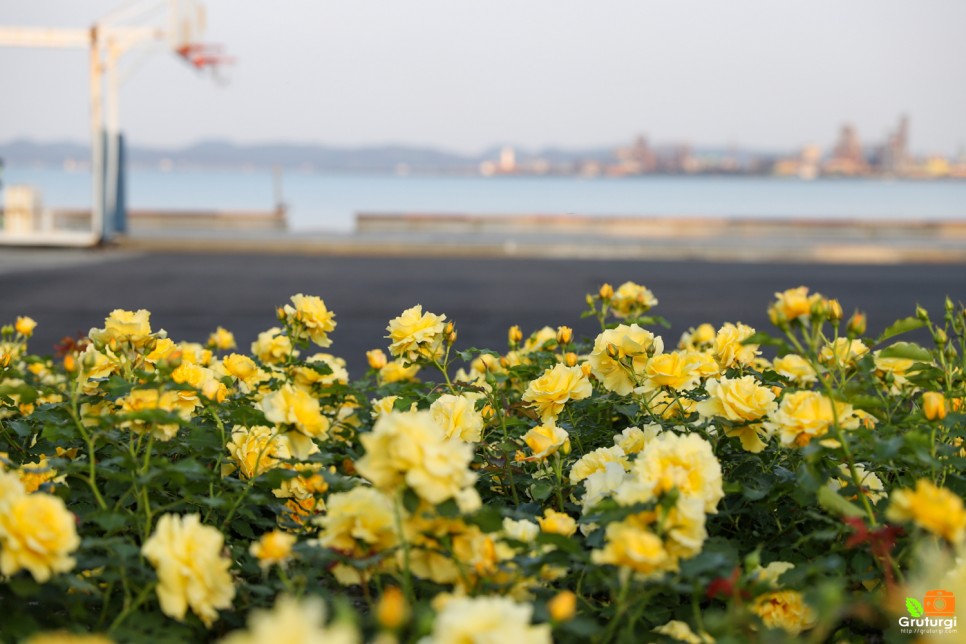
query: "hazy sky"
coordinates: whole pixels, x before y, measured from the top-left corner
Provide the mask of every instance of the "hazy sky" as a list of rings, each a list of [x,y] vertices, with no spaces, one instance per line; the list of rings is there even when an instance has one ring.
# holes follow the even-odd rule
[[[950,154],[966,143],[966,3],[961,0],[671,0],[656,2],[641,0],[208,0],[208,41],[224,43],[237,60],[227,85],[215,84],[166,52],[157,52],[123,85],[121,120],[132,144],[173,146],[211,137],[244,142],[282,141],[347,145],[392,143],[423,144],[473,152],[492,144],[588,146],[621,142],[643,132],[659,143],[680,141],[783,149],[814,142],[828,148],[843,122],[854,122],[864,143],[881,140],[903,112],[910,114],[913,150]],[[0,48],[0,142],[22,137],[84,141],[88,137],[87,58],[81,51]],[[86,26],[121,3],[117,0],[33,0],[0,4],[0,25]]]

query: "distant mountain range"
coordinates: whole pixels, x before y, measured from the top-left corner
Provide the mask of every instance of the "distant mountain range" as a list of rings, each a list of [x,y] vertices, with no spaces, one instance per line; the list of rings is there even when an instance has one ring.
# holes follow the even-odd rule
[[[180,148],[160,148],[141,146],[130,146],[127,151],[128,162],[134,167],[211,167],[230,168],[280,166],[310,171],[425,172],[475,172],[482,161],[498,161],[503,146],[494,146],[476,155],[461,154],[430,147],[397,145],[346,147],[306,144],[273,143],[261,144],[237,144],[225,141],[211,140]],[[90,160],[88,145],[69,142],[42,143],[24,139],[19,139],[0,145],[0,158],[10,165],[84,165]],[[515,148],[516,162],[523,165],[540,158],[552,166],[563,167],[590,161],[614,161],[615,146],[578,149],[568,149],[555,147],[538,150]],[[735,150],[704,148],[693,151],[700,155],[737,155]],[[740,151],[738,157],[754,154],[747,151]]]

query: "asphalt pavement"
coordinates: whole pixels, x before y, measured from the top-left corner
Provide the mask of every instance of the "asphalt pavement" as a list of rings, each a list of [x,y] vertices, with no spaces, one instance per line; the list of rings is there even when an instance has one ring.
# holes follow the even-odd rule
[[[31,349],[48,354],[56,340],[100,326],[112,308],[150,309],[154,328],[165,328],[173,339],[203,341],[219,324],[231,330],[246,349],[258,332],[275,325],[274,310],[296,292],[321,296],[337,316],[331,351],[348,359],[351,374],[361,374],[366,350],[385,347],[387,321],[417,303],[456,322],[459,347],[505,347],[507,327],[518,323],[526,333],[545,325],[570,325],[579,333],[594,334],[594,320],[580,319],[586,293],[595,292],[601,283],[631,280],[650,287],[660,301],[655,311],[672,322],[671,330],[662,331],[667,344],[674,344],[686,328],[705,322],[742,321],[763,330],[769,328],[765,311],[775,292],[802,284],[840,300],[847,314],[857,307],[868,314],[870,333],[880,330],[897,318],[913,314],[917,302],[940,315],[945,295],[966,302],[966,264],[905,265],[722,263],[695,261],[579,260],[483,258],[345,257],[267,254],[181,253],[134,253],[126,251],[27,251],[0,248],[0,323],[12,322],[16,315],[29,315],[39,322]]]

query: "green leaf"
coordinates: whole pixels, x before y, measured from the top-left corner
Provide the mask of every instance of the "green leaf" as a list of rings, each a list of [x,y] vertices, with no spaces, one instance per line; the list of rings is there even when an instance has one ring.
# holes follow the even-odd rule
[[[532,498],[538,501],[541,501],[549,498],[553,491],[553,486],[549,483],[544,481],[540,481],[533,484],[530,489],[530,493]]]
[[[830,488],[826,486],[821,486],[817,492],[817,498],[820,506],[830,513],[837,516],[858,518],[864,516],[864,511],[839,495]]]
[[[932,354],[927,350],[917,344],[906,342],[898,342],[882,350],[879,355],[884,358],[901,358],[924,362],[932,362]]]
[[[926,323],[913,315],[899,320],[891,325],[875,340],[875,344],[879,344],[893,337],[924,327]]]
[[[909,613],[913,618],[917,618],[922,616],[924,611],[921,603],[915,598],[907,597],[906,600],[906,608]]]

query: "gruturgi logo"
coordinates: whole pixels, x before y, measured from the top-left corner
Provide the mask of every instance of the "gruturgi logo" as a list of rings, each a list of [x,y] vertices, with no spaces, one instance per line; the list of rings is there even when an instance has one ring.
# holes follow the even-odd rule
[[[930,590],[925,595],[922,602],[912,597],[907,597],[905,605],[910,617],[902,616],[898,621],[902,634],[957,634],[956,599],[952,592],[944,590]]]

